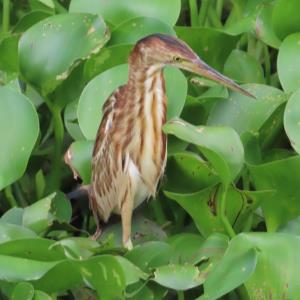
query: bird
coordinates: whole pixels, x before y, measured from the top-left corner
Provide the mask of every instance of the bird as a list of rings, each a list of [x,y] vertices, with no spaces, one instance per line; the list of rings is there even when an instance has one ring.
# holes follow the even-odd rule
[[[101,232],[100,221],[107,222],[112,213],[120,214],[122,226],[122,241],[125,248],[132,249],[131,232],[132,213],[134,209],[147,199],[155,196],[158,184],[164,172],[167,158],[167,138],[162,129],[166,122],[167,102],[165,83],[163,72],[164,66],[170,66],[182,69],[212,80],[249,97],[254,97],[233,81],[207,65],[185,42],[174,36],[156,33],[140,39],[133,48],[128,58],[129,71],[127,83],[117,88],[108,98],[102,108],[102,119],[96,135],[91,162],[92,168],[91,182],[88,191],[90,205],[97,227],[94,238],[98,237]]]

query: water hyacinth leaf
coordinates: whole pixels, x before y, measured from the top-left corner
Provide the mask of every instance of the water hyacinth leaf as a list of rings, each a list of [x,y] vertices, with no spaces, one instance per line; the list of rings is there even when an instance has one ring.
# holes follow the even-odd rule
[[[262,207],[268,231],[276,231],[280,225],[284,224],[298,216],[300,212],[300,204],[299,200],[300,188],[300,156],[294,156],[288,158],[259,165],[248,165],[249,170],[252,177],[256,190],[274,190],[274,193],[261,202]]]
[[[102,117],[102,107],[104,103],[114,90],[118,87],[125,84],[127,82],[128,74],[128,65],[124,64],[125,65],[119,65],[107,70],[96,77],[87,85],[83,91],[79,100],[77,113],[78,117],[79,125],[85,137],[89,140],[94,140]],[[167,96],[169,100],[168,103],[168,117],[178,116],[183,108],[187,92],[187,84],[186,79],[180,70],[172,68],[166,68],[164,72],[165,76]],[[172,88],[176,83],[176,91]]]
[[[115,45],[107,47],[101,50],[98,54],[94,55],[89,59],[85,62],[84,69],[84,77],[86,81],[88,81],[106,70],[118,65],[127,63],[130,52],[134,46],[130,44],[122,44],[120,45]]]
[[[124,271],[117,258],[111,255],[103,255],[101,256],[94,257],[86,261],[80,263],[80,270],[82,275],[84,279],[92,288],[96,290],[98,295],[99,299],[122,299],[126,284],[126,279]]]
[[[37,290],[34,292],[34,296],[33,300],[52,300],[53,298],[49,295],[42,291]]]
[[[272,21],[273,11],[276,4],[276,1],[272,2],[270,2],[266,4],[262,4],[262,8],[261,9],[258,13],[256,17],[255,24],[255,29],[256,37],[262,41],[266,44],[274,48],[278,49],[281,43],[280,39],[277,36],[272,25]]]
[[[155,270],[153,280],[161,285],[171,289],[180,290],[186,290],[200,285],[206,280],[208,270],[200,272],[197,266],[187,264],[183,265],[172,264],[172,265],[161,266]]]
[[[278,57],[277,62],[278,73],[279,79],[283,87],[286,92],[291,92],[297,90],[300,86],[299,78],[300,74],[300,59],[299,55],[300,45],[300,33],[294,33],[296,34],[289,35],[282,43],[279,49]]]
[[[263,69],[261,65],[254,57],[250,55],[246,52],[236,49],[232,51],[232,52],[228,58],[224,66],[224,74],[229,77],[239,82],[244,83],[264,83]]]
[[[243,233],[245,234],[238,235],[235,242],[240,244],[242,248],[246,249],[253,248],[258,249],[257,254],[257,264],[254,272],[245,283],[250,299],[256,299],[258,294],[263,299],[267,299],[271,297],[274,299],[280,299],[283,295],[287,299],[297,299],[300,292],[300,287],[298,283],[299,273],[299,269],[295,262],[299,260],[300,246],[300,238],[292,234],[276,233]],[[281,253],[285,253],[284,257]]]
[[[50,195],[41,200],[40,200],[29,206],[24,209],[23,220],[23,225],[29,228],[38,233],[40,233],[50,226],[55,219],[59,222],[70,222],[71,214],[71,206],[69,200],[65,197],[63,193],[59,192],[55,192]]]
[[[38,22],[50,16],[50,13],[48,12],[43,11],[39,10],[35,10],[37,11],[32,11],[25,15],[21,18],[19,20],[13,29],[14,32],[17,33],[22,33]]]
[[[199,250],[201,247],[204,241],[203,237],[200,235],[192,233],[181,233],[169,237],[167,241],[172,247],[174,249],[172,259],[172,263],[179,264],[189,263],[190,264],[194,264],[198,263],[198,258]]]
[[[300,89],[299,89],[292,95],[287,103],[284,114],[284,124],[285,130],[288,136],[292,146],[299,155],[300,153],[300,137],[299,133],[300,127]]]
[[[214,126],[229,126],[233,128],[241,135],[246,132],[250,132],[254,134],[258,132],[266,121],[267,121],[279,106],[286,101],[286,97],[280,90],[270,86],[255,84],[249,84],[242,86],[258,99],[254,101],[248,97],[235,92],[230,92],[230,96],[229,99],[225,99],[218,101],[210,113],[207,123]]]
[[[224,183],[228,183],[235,179],[235,177],[239,174],[244,162],[244,148],[238,135],[232,128],[226,127],[213,127],[201,126],[197,127],[177,118],[175,118],[168,122],[164,127],[164,133],[175,135],[178,138],[196,145],[211,163],[218,174]]]
[[[46,274],[50,270],[60,262],[48,262],[32,260],[4,255],[0,255],[0,262],[1,266],[0,273],[0,280],[11,282],[27,281],[36,280],[40,278]]]
[[[229,244],[228,248],[225,253],[223,258],[219,262],[217,266],[210,272],[204,284],[204,295],[198,299],[218,299],[222,296],[246,282],[253,273],[255,269],[257,262],[257,253],[254,248],[244,249],[244,245],[241,243],[241,239],[236,236]],[[218,287],[216,290],[216,285]]]
[[[172,249],[170,245],[164,242],[155,241],[151,241],[137,246],[132,250],[125,254],[125,258],[132,262],[135,265],[145,272],[149,272],[151,269],[168,264],[171,258],[172,254]]]
[[[274,30],[276,34],[280,39],[284,39],[286,37],[290,34],[300,31],[300,15],[297,13],[300,9],[300,4],[298,0],[289,0],[288,3],[284,0],[279,0],[275,2],[272,18],[272,22]]]
[[[7,241],[20,239],[33,238],[37,236],[35,232],[25,227],[13,224],[6,223],[1,220],[0,223],[0,244],[7,242]]]
[[[81,131],[78,123],[77,116],[77,111],[78,101],[75,100],[67,105],[64,111],[64,123],[68,132],[73,139],[76,140],[84,140],[84,136]]]
[[[123,0],[112,0],[108,2],[104,0],[72,0],[70,4],[69,12],[76,12],[97,13],[101,15],[105,20],[114,25],[118,25],[130,19],[141,16],[145,17],[149,17],[156,18],[172,26],[175,24],[179,16],[180,11],[181,7],[181,0],[166,0],[162,2],[159,0],[148,1],[142,0],[133,0],[129,1]]]
[[[20,36],[21,35],[16,34],[5,38],[0,41],[0,70],[3,71],[10,73],[17,73],[18,71],[18,43]]]
[[[90,141],[76,141],[71,144],[68,150],[67,154],[65,156],[65,161],[70,167],[73,172],[74,178],[80,177],[85,185],[86,184],[90,183],[91,177],[91,165],[92,155],[94,144],[94,142]]]
[[[74,67],[79,61],[87,58],[93,53],[97,53],[105,43],[109,37],[109,33],[105,24],[100,16],[85,14],[59,14],[45,19],[34,25],[30,29],[25,32],[20,40],[19,45],[20,71],[27,81],[38,87],[46,94],[54,90],[69,74]],[[60,53],[58,60],[57,53]]]
[[[15,224],[13,225],[18,225],[22,226],[22,222],[23,216],[24,208],[17,207],[13,207],[2,215],[0,220],[4,223]]]
[[[25,170],[32,150],[37,139],[39,128],[39,123],[37,113],[34,107],[27,97],[5,86],[0,86],[0,138],[1,142],[0,161],[0,190],[21,177]]]
[[[239,37],[230,35],[218,30],[212,28],[190,27],[176,27],[175,29],[178,37],[183,40],[207,63],[211,66],[219,70],[222,70],[227,57],[235,47]]]
[[[113,30],[111,34],[111,38],[109,41],[109,45],[126,44],[134,44],[139,40],[151,34],[160,33],[172,35],[175,35],[175,32],[172,27],[162,21],[155,18],[141,17],[131,19],[121,24]]]
[[[168,179],[164,185],[164,189],[172,192],[181,193],[192,193],[204,188],[215,185],[219,180],[217,174],[213,173],[208,164],[198,155],[192,152],[183,151],[181,152],[177,152],[169,155],[165,173],[166,173]],[[178,174],[181,174],[182,180],[178,181]]]
[[[17,300],[21,299],[26,300],[32,300],[34,296],[34,287],[28,282],[19,282],[15,287],[13,291],[11,300]]]
[[[217,204],[221,196],[217,189],[213,187],[201,190],[195,193],[187,194],[172,193],[167,191],[165,191],[166,196],[171,199],[174,200],[188,212],[194,221],[200,233],[205,237],[207,237],[211,234],[215,232],[225,233],[225,229],[221,220],[218,215]],[[230,223],[233,224],[240,212],[244,204],[244,200],[240,193],[233,189],[234,188],[229,188],[227,195],[227,199],[231,201],[226,201],[226,206],[227,216]],[[201,214],[198,212],[201,211]]]

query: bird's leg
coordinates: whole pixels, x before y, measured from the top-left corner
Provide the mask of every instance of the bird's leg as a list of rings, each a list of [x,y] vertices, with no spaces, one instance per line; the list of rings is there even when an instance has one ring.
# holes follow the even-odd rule
[[[132,216],[133,206],[134,196],[131,190],[130,189],[125,193],[121,209],[122,229],[122,236],[123,246],[129,250],[131,250],[133,247],[131,239],[131,228]]]
[[[100,226],[100,221],[97,210],[96,202],[92,195],[91,197],[90,195],[90,207],[92,211],[93,216],[96,224],[96,230],[92,237],[92,240],[97,240],[100,236],[102,232],[102,230]]]

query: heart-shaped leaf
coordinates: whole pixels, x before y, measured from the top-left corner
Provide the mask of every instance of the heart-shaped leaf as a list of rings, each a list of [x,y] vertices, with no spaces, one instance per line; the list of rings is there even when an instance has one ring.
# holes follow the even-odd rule
[[[296,34],[289,35],[282,43],[279,49],[278,57],[277,61],[278,75],[281,83],[285,91],[289,92],[297,90],[300,86],[299,78],[300,76],[300,58],[299,54],[300,48],[300,33],[294,33]]]
[[[172,26],[176,23],[181,9],[181,0],[166,0],[162,1],[158,0],[146,1],[148,0],[133,0],[129,1],[125,0],[112,0],[108,1],[104,0],[71,0],[69,12],[76,12],[97,13],[103,16],[105,20],[114,25],[118,25],[130,19],[142,16],[156,18]]]
[[[1,142],[0,149],[0,190],[21,177],[25,170],[32,150],[37,138],[39,130],[39,123],[37,113],[34,107],[27,97],[5,86],[0,87],[0,138]]]
[[[164,132],[168,134],[172,134],[185,141],[195,144],[211,163],[218,174],[224,183],[227,184],[233,180],[239,174],[244,162],[244,148],[238,135],[232,128],[226,127],[217,127],[201,126],[197,127],[177,118],[168,122],[164,127]]]
[[[24,34],[20,40],[19,45],[20,69],[23,75],[29,82],[38,87],[46,94],[52,91],[68,76],[70,72],[79,61],[88,58],[92,53],[96,53],[100,50],[107,40],[109,36],[106,26],[100,16],[85,14],[59,14],[45,19],[34,25],[28,30]],[[56,53],[60,53],[59,57]]]

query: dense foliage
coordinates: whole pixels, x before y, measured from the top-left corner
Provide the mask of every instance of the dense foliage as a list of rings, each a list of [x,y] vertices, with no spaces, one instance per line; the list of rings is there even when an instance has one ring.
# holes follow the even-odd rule
[[[0,251],[0,299],[76,299],[262,299],[300,300],[300,238],[300,50],[300,0],[70,0],[0,0],[1,9],[0,64]],[[91,153],[96,132],[101,116],[101,107],[110,93],[127,79],[127,57],[135,42],[142,37],[155,32],[176,35],[185,41],[210,65],[240,83],[258,99],[253,100],[208,81],[172,68],[165,69],[168,99],[168,121],[163,130],[169,135],[167,169],[156,199],[143,204],[134,214],[133,235],[134,250],[126,251],[121,247],[120,236],[121,229],[119,217],[114,217],[104,227],[104,233],[97,242],[89,238],[95,229],[86,194],[77,192],[79,184],[89,184]],[[69,162],[74,172],[63,162],[63,154],[71,144]]]

